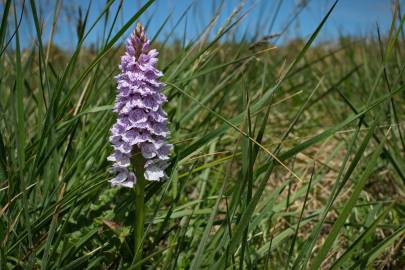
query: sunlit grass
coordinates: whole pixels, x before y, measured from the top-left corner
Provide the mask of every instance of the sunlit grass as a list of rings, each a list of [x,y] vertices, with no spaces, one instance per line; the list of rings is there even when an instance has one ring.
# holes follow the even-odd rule
[[[352,39],[343,37],[327,44],[313,45],[333,10],[332,5],[311,36],[304,40],[294,40],[283,46],[274,46],[272,39],[232,42],[232,33],[238,30],[238,22],[244,18],[246,10],[236,8],[218,32],[211,31],[215,17],[205,30],[213,32],[210,40],[204,35],[188,44],[183,41],[172,43],[157,38],[153,45],[161,52],[159,67],[163,70],[172,142],[175,146],[167,181],[147,184],[145,191],[145,233],[142,265],[146,269],[388,269],[401,269],[404,265],[405,215],[404,211],[405,155],[404,17],[394,16],[391,30],[387,36]],[[109,1],[95,21],[83,20],[78,33],[78,45],[67,53],[42,38],[41,18],[35,1],[27,1],[23,18],[31,16],[35,25],[37,41],[28,48],[21,48],[20,32],[16,31],[21,15],[14,2],[7,0],[3,6],[0,30],[1,65],[0,74],[0,269],[129,269],[133,260],[135,201],[131,190],[110,188],[110,163],[106,159],[112,150],[108,140],[109,130],[115,119],[111,111],[116,87],[114,79],[122,47],[116,46],[154,1],[149,1],[116,31],[118,14],[109,12],[114,1]],[[111,21],[96,49],[85,48],[84,41],[107,17]],[[148,36],[159,37],[163,28],[171,30],[166,19],[158,32]]]

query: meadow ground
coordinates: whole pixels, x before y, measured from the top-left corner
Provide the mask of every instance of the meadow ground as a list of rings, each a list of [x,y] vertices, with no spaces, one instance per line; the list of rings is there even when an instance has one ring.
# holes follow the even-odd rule
[[[169,101],[165,107],[170,119],[171,141],[175,147],[171,156],[168,181],[147,183],[145,194],[143,260],[134,262],[135,199],[133,189],[111,188],[108,181],[112,176],[107,158],[112,149],[108,140],[109,130],[115,119],[112,108],[116,91],[115,75],[123,47],[117,45],[152,1],[131,18],[117,32],[113,26],[105,29],[106,36],[95,48],[85,48],[82,42],[93,29],[92,25],[106,19],[109,2],[95,22],[83,20],[77,31],[79,42],[72,52],[66,52],[39,38],[28,48],[21,48],[19,33],[16,29],[21,15],[13,11],[13,1],[4,1],[0,34],[1,62],[0,81],[0,269],[133,269],[141,264],[146,269],[405,269],[405,74],[405,50],[404,17],[395,12],[389,35],[339,39],[334,41],[314,44],[333,7],[307,39],[292,41],[276,48],[273,43],[277,36],[256,40],[230,41],[244,15],[241,9],[236,9],[211,39],[205,35],[187,44],[180,40],[174,43],[154,42],[153,46],[160,51],[158,67],[164,71],[165,92]],[[25,12],[34,19],[37,37],[41,36],[41,19],[33,0]],[[114,21],[115,14],[109,14],[109,20]],[[211,32],[211,23],[205,30]]]

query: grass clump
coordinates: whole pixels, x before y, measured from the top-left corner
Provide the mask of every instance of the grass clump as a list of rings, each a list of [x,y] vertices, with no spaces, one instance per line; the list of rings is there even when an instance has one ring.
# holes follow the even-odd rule
[[[239,22],[249,15],[243,8],[237,8],[216,32],[212,30],[222,6],[204,31],[212,35],[201,35],[190,43],[154,41],[161,54],[159,66],[164,72],[165,92],[169,100],[166,107],[171,125],[171,142],[175,147],[170,164],[167,181],[148,183],[145,188],[145,220],[142,264],[145,269],[399,269],[405,266],[404,250],[405,118],[404,49],[403,17],[394,14],[389,35],[364,38],[342,38],[334,42],[314,44],[334,9],[333,4],[311,36],[304,40],[293,40],[282,46],[274,47],[276,37],[233,40]],[[86,11],[81,21],[77,46],[70,52],[65,52],[43,38],[42,20],[35,2],[25,3],[25,14],[11,1],[4,1],[0,31],[1,64],[0,97],[0,269],[129,269],[133,258],[135,201],[132,193],[125,189],[114,189],[109,186],[109,129],[115,120],[111,111],[116,87],[113,77],[117,72],[119,57],[123,50],[119,42],[144,12],[155,3],[150,0],[116,30],[118,13],[111,13],[112,1],[108,1],[94,21],[89,21]],[[22,49],[19,25],[29,15],[35,24],[36,38],[32,46]],[[103,20],[108,20],[103,29],[105,33],[95,48],[87,48],[83,43]]]

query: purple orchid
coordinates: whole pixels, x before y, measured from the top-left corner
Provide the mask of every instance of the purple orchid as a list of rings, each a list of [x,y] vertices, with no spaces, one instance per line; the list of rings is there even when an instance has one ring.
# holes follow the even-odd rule
[[[118,175],[110,181],[113,186],[122,186],[132,188],[137,180],[130,164],[134,155],[142,155],[144,163],[144,176],[146,180],[155,181],[166,179],[165,169],[168,165],[169,154],[172,149],[172,145],[167,143],[169,132],[167,126],[167,114],[163,111],[162,106],[168,100],[161,90],[164,85],[158,80],[163,74],[156,67],[158,52],[154,49],[149,48],[150,42],[145,35],[144,28],[138,23],[137,27],[127,41],[125,54],[121,57],[120,74],[116,76],[118,93],[113,111],[117,114],[117,122],[112,126],[110,138],[114,151],[108,158],[113,163],[113,171]]]

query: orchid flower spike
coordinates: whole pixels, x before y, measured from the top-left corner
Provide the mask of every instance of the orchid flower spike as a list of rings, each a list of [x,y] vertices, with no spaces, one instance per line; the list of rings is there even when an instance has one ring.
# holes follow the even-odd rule
[[[161,90],[164,84],[158,80],[164,74],[156,68],[158,52],[154,49],[149,48],[151,42],[147,38],[142,25],[138,23],[135,30],[127,40],[125,53],[121,58],[121,62],[119,66],[121,73],[115,77],[117,82],[117,95],[113,111],[117,114],[117,120],[111,129],[110,141],[114,149],[108,160],[113,162],[113,170],[116,175],[110,182],[114,186],[122,186],[132,188],[137,181],[131,163],[134,155],[142,155],[144,164],[144,176],[146,180],[157,181],[166,179],[165,170],[168,166],[169,154],[173,147],[166,142],[169,132],[167,126],[167,115],[161,106],[168,100]]]

